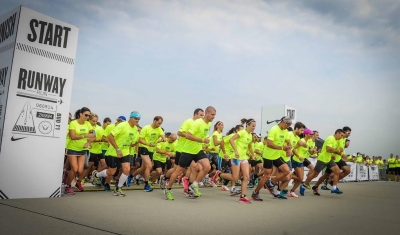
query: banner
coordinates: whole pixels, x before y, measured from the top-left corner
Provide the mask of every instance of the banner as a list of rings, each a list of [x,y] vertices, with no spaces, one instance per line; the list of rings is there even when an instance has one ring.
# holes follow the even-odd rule
[[[272,105],[270,106],[262,106],[261,120],[261,134],[264,138],[267,134],[271,127],[272,127],[278,124],[275,120],[279,120],[283,117],[286,116],[290,116],[292,119],[292,128],[296,122],[297,118],[297,110],[294,108],[287,105]]]
[[[375,165],[370,165],[372,166],[368,166],[369,178],[369,180],[377,180],[381,179],[379,177],[379,170],[377,166]]]
[[[13,49],[14,53],[9,77],[8,94],[1,99],[6,98],[7,104],[1,111],[5,111],[1,138],[0,161],[0,189],[6,198],[60,197],[61,193],[61,182],[65,143],[67,129],[78,35],[79,28],[21,6],[13,14],[19,15],[19,20],[16,19],[14,28],[17,32]],[[16,174],[15,169],[25,169],[29,171],[29,177],[25,174]],[[38,187],[38,180],[46,181]],[[10,19],[10,15],[6,15],[6,19]]]
[[[348,181],[356,181],[357,179],[356,174],[357,176],[357,171],[356,167],[357,168],[355,163],[351,162],[346,162],[350,169],[350,174],[346,176],[343,180]]]
[[[363,164],[356,164],[357,173],[356,177],[358,182],[359,181],[367,181],[369,180],[368,175],[368,167]]]

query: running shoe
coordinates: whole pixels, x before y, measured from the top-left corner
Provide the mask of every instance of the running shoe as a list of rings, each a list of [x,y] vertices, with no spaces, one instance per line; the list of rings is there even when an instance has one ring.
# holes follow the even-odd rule
[[[105,183],[104,186],[104,191],[111,192],[111,189],[109,184]]]
[[[319,192],[318,191],[318,187],[313,186],[312,189],[314,195],[319,196],[320,196]]]
[[[289,193],[287,189],[285,189],[281,191],[282,195],[286,197],[288,194]]]
[[[228,187],[224,185],[221,187],[221,191],[230,191]]]
[[[77,181],[75,185],[76,188],[81,192],[85,191],[84,190],[84,189],[80,181]]]
[[[160,184],[159,184],[161,189],[164,189],[166,186],[166,181],[164,176],[161,176],[161,179]]]
[[[65,194],[71,195],[75,195],[75,193],[72,188],[72,187],[69,186],[68,188],[68,186],[64,188],[66,189],[64,190]]]
[[[189,181],[187,177],[183,177],[182,182],[183,180],[183,185],[184,189],[188,189],[189,187]]]
[[[198,184],[200,188],[201,187],[205,185],[203,182],[199,182]]]
[[[324,186],[321,186],[321,190],[332,190],[329,188],[325,185],[322,185]]]
[[[99,180],[97,176],[96,178],[96,174],[99,173],[95,170],[93,170],[91,176],[91,181],[94,186],[98,180]]]
[[[259,194],[254,191],[253,190],[252,196],[251,196],[254,201],[263,201],[263,200],[259,195]]]
[[[213,187],[218,187],[216,183],[215,183],[211,180],[209,180],[208,183]]]
[[[189,191],[192,191],[196,194],[194,195],[201,196],[202,195],[199,190],[199,187],[192,184],[192,185],[189,186]]]
[[[248,184],[248,188],[254,188],[254,186],[251,182]]]
[[[280,193],[273,196],[276,198],[281,199],[288,199],[283,195],[281,194],[283,193]]]
[[[337,194],[341,194],[344,192],[340,191],[337,187],[335,190],[331,190],[331,193]]]
[[[114,196],[119,196],[123,197],[127,196],[123,193],[121,188],[116,188],[116,190],[114,190]]]
[[[129,174],[126,182],[126,186],[129,187],[131,186],[132,178],[133,178],[131,174]]]
[[[218,176],[220,172],[220,170],[217,170],[215,174],[212,178],[212,182],[215,184],[217,183]]]
[[[188,187],[187,189],[184,189],[183,191],[184,195],[187,195],[189,191]]]
[[[298,198],[299,196],[294,192],[290,192],[288,195],[288,197]]]
[[[239,203],[244,203],[248,204],[251,203],[251,200],[247,199],[247,197],[242,197],[239,199]]]
[[[272,180],[268,179],[265,184],[264,187],[265,188],[269,191],[271,195],[274,195],[273,191],[275,186],[271,181]]]
[[[313,188],[308,184],[309,185],[305,185],[303,184],[306,189],[311,190]]]
[[[305,188],[303,184],[300,184],[300,195],[303,196],[305,195]]]
[[[144,191],[149,192],[153,191],[153,188],[149,185],[145,185],[144,190]]]
[[[241,194],[241,190],[237,190],[236,188],[232,188],[234,189],[230,190],[230,196],[233,196]]]
[[[172,193],[172,190],[169,190],[165,188],[164,191],[164,195],[165,193],[166,200],[174,200]]]

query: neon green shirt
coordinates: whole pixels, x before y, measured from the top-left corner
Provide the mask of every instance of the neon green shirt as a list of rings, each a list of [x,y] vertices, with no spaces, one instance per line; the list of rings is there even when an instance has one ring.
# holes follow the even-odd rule
[[[400,159],[397,159],[395,162],[395,167],[398,168],[400,167]]]
[[[119,124],[111,131],[111,132],[119,149],[121,150],[123,156],[129,156],[130,152],[130,146],[133,141],[135,137],[139,135],[137,126],[131,127],[129,123],[130,122],[123,122]],[[108,156],[117,157],[117,153],[115,148],[110,144],[110,145],[105,155]]]
[[[115,124],[111,124],[107,126],[103,133],[103,136],[107,138],[108,136],[111,132],[116,126]],[[102,150],[108,150],[109,146],[109,143],[107,142],[103,142],[102,146]]]
[[[198,138],[202,138],[202,139],[206,138],[210,129],[211,122],[207,123],[206,124],[202,118],[200,118],[193,122],[188,131],[189,133]],[[182,153],[183,152],[191,154],[198,154],[202,149],[202,143],[190,140],[186,140],[186,141],[182,149]]]
[[[152,143],[156,145],[160,136],[164,135],[164,133],[161,127],[154,128],[150,125],[147,125],[142,128],[142,129],[139,137],[144,139],[147,143],[151,144]],[[143,147],[147,148],[149,152],[155,152],[155,147],[151,147],[146,145],[140,144],[139,143],[139,147]]]
[[[265,145],[264,146],[263,142],[258,142],[254,144],[254,148],[252,149],[260,151],[261,154],[259,154],[255,153],[256,157],[255,161],[256,160],[257,161],[261,160],[262,155]]]
[[[293,132],[292,131],[288,133],[290,142],[292,147],[291,151],[292,149],[293,151],[293,149],[297,143],[300,139],[300,137],[299,136],[295,136]],[[282,157],[286,163],[287,162],[290,161],[290,156],[287,156],[285,151],[282,151]]]
[[[214,153],[219,153],[220,147],[219,145],[217,146],[214,145],[214,136],[216,136],[218,142],[222,140],[222,133],[217,132],[219,131],[214,131],[210,139],[210,142],[208,148],[215,148],[215,150],[209,152]]]
[[[309,148],[308,144],[306,147],[300,146],[296,149],[298,155],[302,158],[306,159],[308,155],[309,157],[309,151],[308,153]],[[301,162],[305,161],[303,159],[302,161],[295,155],[293,155],[293,160],[300,163]],[[306,142],[304,138],[303,138],[299,141]],[[307,144],[309,143],[307,140]]]
[[[268,135],[268,139],[272,141],[275,145],[282,146],[284,145],[285,141],[289,139],[288,132],[285,128],[285,130],[281,130],[279,126],[275,125],[269,130]],[[273,149],[266,146],[264,149],[263,154],[263,158],[266,159],[271,160],[275,160],[279,158],[283,155],[287,156],[286,155],[286,152],[285,152],[281,150]],[[284,152],[284,154],[281,153]]]
[[[90,153],[97,154],[101,154],[102,152],[102,142],[93,142],[92,144],[92,148],[90,149]],[[104,129],[100,126],[96,125],[96,127],[94,127],[96,137],[96,141],[101,140],[104,132]]]
[[[318,157],[318,160],[323,161],[321,162],[327,163],[331,161],[332,160],[331,158],[333,154],[328,152],[327,152],[326,148],[329,147],[334,148],[332,149],[337,149],[338,142],[333,135],[328,137],[327,137],[325,141],[324,142],[321,152]]]
[[[158,144],[157,143],[157,148],[163,151],[164,151],[175,154],[176,150],[175,149],[175,144],[167,141],[166,142],[162,142]],[[156,150],[153,156],[153,160],[159,161],[163,163],[165,163],[168,157],[166,154],[162,154],[158,153],[157,152]]]
[[[251,143],[253,139],[252,134],[243,129],[236,133],[240,136],[235,140],[235,144],[239,155],[239,160],[248,160],[249,158],[249,156],[247,154],[249,144]]]
[[[337,148],[335,149],[339,150],[341,148],[343,149],[343,153],[345,153],[344,151],[345,143],[346,139],[345,138],[341,138],[343,139],[337,140]],[[342,158],[341,155],[335,154],[334,153],[335,158],[335,162],[339,162]]]
[[[182,124],[179,129],[179,131],[185,133],[189,130],[191,125],[194,121],[191,117],[190,119],[185,120]],[[185,137],[179,136],[179,138],[177,142],[176,149],[177,152],[182,152],[182,149],[184,145],[187,140]]]
[[[357,156],[356,161],[356,163],[363,163],[363,157],[361,156]]]
[[[389,167],[390,168],[395,168],[396,166],[395,161],[397,160],[393,157],[388,159]]]
[[[230,139],[234,136],[235,133],[233,133],[227,136],[223,137],[224,145],[225,150],[227,155],[228,155],[230,159],[234,159],[235,157],[234,151],[230,143]],[[220,155],[223,156],[223,153]]]
[[[307,144],[310,150],[311,148],[312,150],[315,149],[315,142],[310,138],[307,142]],[[307,157],[306,158],[312,157],[311,156],[311,155],[307,150]]]
[[[72,120],[68,128],[70,130],[74,130],[76,135],[82,135],[89,134],[89,131],[93,129],[93,128],[89,122],[87,121],[82,125],[77,122],[77,120]],[[70,141],[68,143],[67,149],[77,151],[82,151],[84,150],[83,146],[87,143],[87,138],[83,138],[83,139],[74,140],[70,139]]]

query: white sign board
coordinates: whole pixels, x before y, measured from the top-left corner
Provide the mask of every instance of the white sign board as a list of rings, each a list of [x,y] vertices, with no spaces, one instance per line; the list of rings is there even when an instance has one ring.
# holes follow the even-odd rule
[[[295,125],[293,124],[297,122],[297,110],[294,108],[287,105],[273,105],[271,106],[264,106],[262,107],[261,128],[261,135],[263,136],[267,136],[267,134],[271,127],[278,124],[275,120],[279,120],[283,117],[286,116],[290,116],[292,119],[292,127]]]
[[[356,170],[357,168],[357,181],[367,181],[368,179],[368,167],[363,164],[355,164],[357,165]]]
[[[347,176],[343,178],[343,180],[350,181],[355,181],[357,180],[356,175],[357,171],[356,166],[356,164],[352,162],[346,162],[350,169],[350,173]]]
[[[377,180],[381,179],[379,177],[379,171],[377,166],[375,165],[370,165],[372,166],[368,166],[369,178],[369,180]]]
[[[78,28],[69,24],[20,6],[16,11],[19,18],[15,27],[17,31],[13,50],[14,54],[9,78],[8,94],[4,98],[8,101],[3,109],[5,111],[2,128],[0,155],[0,189],[4,198],[22,198],[57,197],[61,195],[61,181],[66,132],[68,119],[78,35]],[[29,171],[29,177],[25,174],[16,174],[15,169],[25,169]],[[38,187],[38,180],[46,180]]]

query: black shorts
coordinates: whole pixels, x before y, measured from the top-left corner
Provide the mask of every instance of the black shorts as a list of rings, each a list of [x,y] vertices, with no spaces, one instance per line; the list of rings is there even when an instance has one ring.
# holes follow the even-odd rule
[[[308,159],[304,159],[303,163],[305,167],[308,167],[311,163]]]
[[[139,156],[141,157],[143,155],[148,155],[152,161],[153,156],[153,152],[150,152],[147,148],[143,147],[139,147],[138,152]]]
[[[249,162],[252,168],[253,167],[254,167],[258,164],[262,163],[262,161],[260,160],[256,161],[258,160],[249,160]]]
[[[99,160],[102,158],[102,154],[101,153],[99,154],[91,153],[89,158],[89,162],[93,162],[95,164],[93,165],[97,167],[98,165]]]
[[[180,155],[181,157],[181,152],[176,152],[175,157],[175,165],[179,165]]]
[[[106,163],[109,168],[121,168],[123,162],[124,163],[130,163],[130,158],[131,157],[127,156],[121,158],[109,156],[105,156]]]
[[[181,153],[180,159],[179,162],[179,166],[183,168],[187,168],[190,166],[192,161],[193,161],[197,162],[202,159],[207,159],[207,156],[203,150],[200,150],[197,154]]]
[[[400,175],[400,167],[396,167],[395,170],[395,175]]]
[[[337,161],[339,162],[334,162],[338,165],[339,169],[343,170],[342,169],[342,167],[348,166],[346,162],[341,159],[342,160]],[[330,174],[332,173],[331,169],[329,168],[327,168],[325,172],[325,173]]]
[[[172,161],[167,159],[166,164],[166,169],[168,170],[172,168]],[[173,158],[170,159],[175,160]]]
[[[230,169],[231,165],[231,161],[229,160],[222,159],[221,169],[225,169],[229,167]]]
[[[280,157],[280,158],[274,160],[264,159],[263,168],[268,169],[272,169],[274,165],[277,169],[278,168],[282,165],[287,163]]]
[[[166,163],[163,163],[159,161],[155,160],[153,160],[154,163],[153,170],[156,170],[157,168],[161,168],[161,170],[164,170],[165,168]]]

